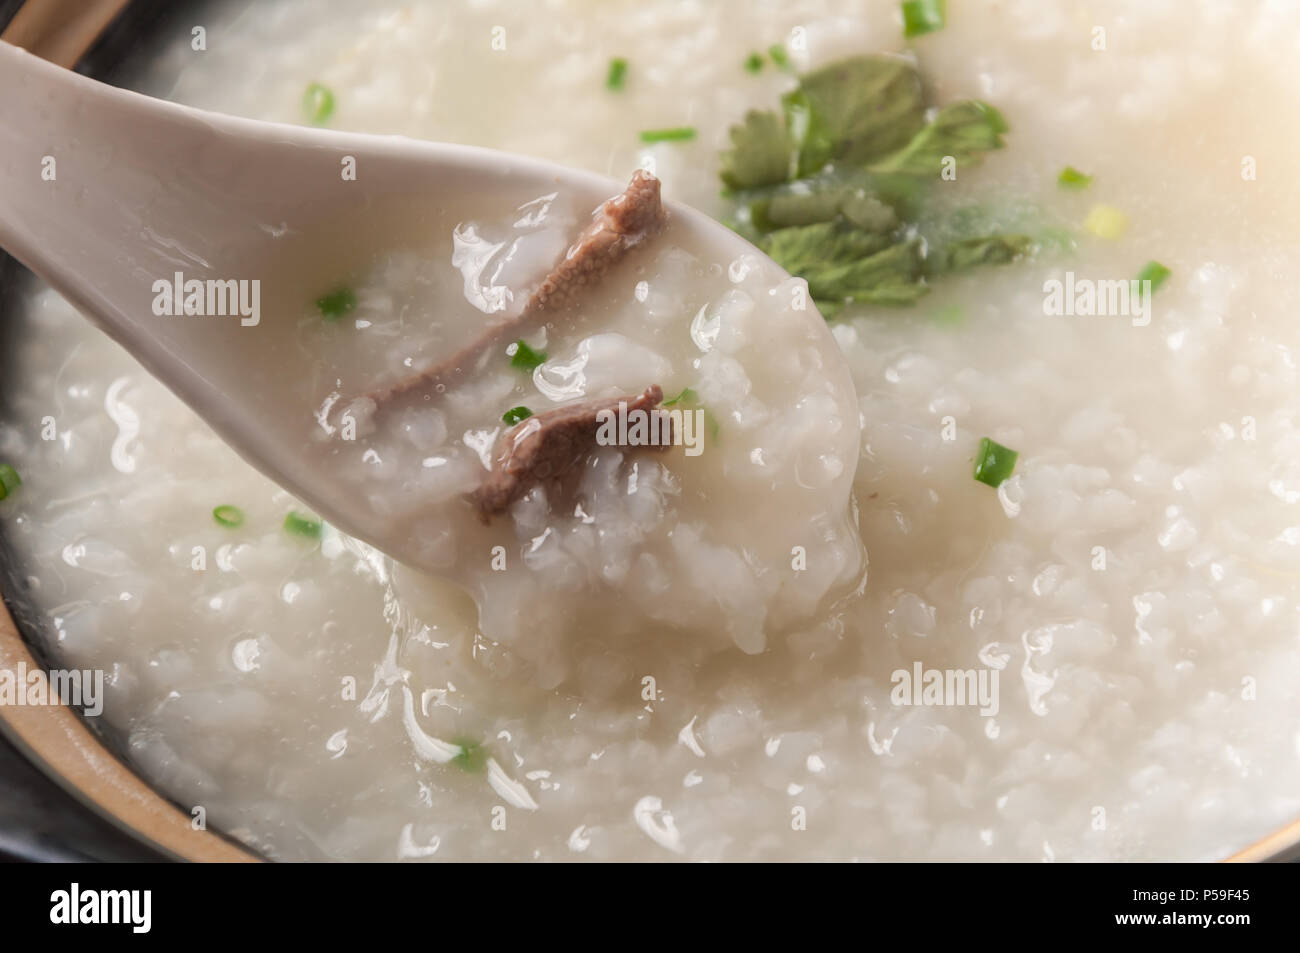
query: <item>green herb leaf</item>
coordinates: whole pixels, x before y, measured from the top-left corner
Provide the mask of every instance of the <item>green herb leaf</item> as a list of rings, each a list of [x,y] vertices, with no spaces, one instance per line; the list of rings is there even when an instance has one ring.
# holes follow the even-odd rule
[[[664,142],[683,142],[695,139],[697,133],[695,127],[676,127],[654,130],[645,130],[640,133],[641,142],[649,144]]]
[[[14,467],[8,464],[0,464],[0,500],[4,500],[18,488],[22,482],[18,473]]]
[[[904,35],[909,38],[937,31],[945,26],[946,14],[946,0],[903,0],[901,7],[904,24]]]
[[[927,274],[932,276],[944,272],[958,272],[980,265],[1011,263],[1029,254],[1037,247],[1034,239],[1026,235],[991,235],[957,241],[938,251],[932,253],[927,262]]]
[[[756,74],[762,71],[764,65],[764,61],[761,54],[754,52],[747,57],[744,62],[744,68],[749,72]]]
[[[212,514],[215,521],[220,525],[229,528],[236,528],[242,525],[245,519],[243,511],[232,505],[220,505],[213,509]]]
[[[326,321],[335,321],[354,310],[357,304],[355,293],[349,287],[340,287],[316,299],[315,304],[321,315]]]
[[[806,275],[810,271],[834,264],[845,264],[872,256],[890,246],[891,241],[888,236],[863,230],[843,221],[782,228],[767,235],[761,247],[775,261],[791,274]]]
[[[623,58],[614,58],[610,60],[606,81],[606,88],[611,91],[620,91],[624,88],[628,69],[628,61]]]
[[[739,190],[782,183],[791,176],[794,151],[794,144],[781,119],[775,112],[750,110],[746,115],[742,124],[732,126],[729,132],[733,148],[722,155],[721,178],[728,188]]]
[[[1015,466],[1018,456],[1017,452],[997,443],[986,436],[981,441],[974,468],[974,478],[978,481],[996,488],[1010,476]]]
[[[833,63],[803,77],[798,88],[782,98],[787,127],[798,146],[798,176],[807,176],[823,168],[829,162],[857,166],[904,148],[923,128],[925,108],[920,78],[912,64],[898,57],[875,55],[852,58]]]
[[[1041,229],[1035,234],[1035,241],[1038,249],[1061,255],[1068,255],[1077,250],[1077,240],[1074,233],[1068,229],[1057,226],[1049,226]]]
[[[286,517],[283,525],[285,530],[293,534],[312,539],[319,539],[323,531],[323,523],[319,520],[291,511]]]
[[[898,216],[893,207],[874,196],[858,191],[853,194],[845,196],[838,209],[846,220],[860,228],[873,232],[882,233],[894,230],[899,224]]]
[[[698,403],[698,394],[692,389],[688,387],[682,390],[677,396],[662,402],[662,406],[669,407],[681,404],[694,404]]]
[[[804,268],[801,273],[808,283],[810,293],[820,306],[825,301],[836,303],[852,302],[894,306],[911,304],[929,291],[924,279],[925,242],[917,236],[864,258],[845,264],[819,264]]]
[[[779,193],[751,205],[751,218],[760,230],[767,230],[829,222],[841,217],[857,227],[873,232],[886,233],[898,226],[898,218],[893,208],[861,189],[848,186],[833,186],[813,191],[789,192]]]
[[[944,108],[902,148],[868,166],[871,171],[879,173],[899,172],[915,175],[940,175],[945,157],[952,157],[958,168],[978,162],[985,152],[1002,148],[1004,143],[1001,137],[1009,128],[1001,114],[991,106],[974,100],[967,100],[952,104]]]
[[[544,363],[549,358],[545,351],[535,350],[521,339],[507,348],[507,353],[511,358],[511,366],[520,369],[530,371]]]
[[[1058,177],[1058,184],[1063,187],[1078,190],[1086,188],[1093,180],[1093,176],[1084,173],[1071,166],[1066,166],[1060,173]]]
[[[980,265],[1010,262],[1038,250],[1031,235],[998,233],[1005,220],[962,225],[953,213],[937,221],[927,195],[949,155],[958,167],[978,161],[984,153],[1002,147],[1007,124],[997,109],[977,101],[960,101],[937,111],[928,122],[921,80],[913,64],[898,56],[870,55],[842,60],[802,77],[797,88],[782,98],[783,113],[751,111],[730,132],[733,147],[723,155],[721,178],[738,205],[730,226],[760,247],[787,270],[805,278],[823,316],[832,318],[849,302],[907,306],[928,292],[927,278]],[[934,29],[943,24],[943,4],[918,4],[912,10]]]
[[[525,406],[518,406],[505,412],[502,418],[503,422],[512,426],[532,416],[532,411]]]
[[[1149,262],[1142,268],[1137,277],[1137,282],[1151,281],[1151,292],[1153,293],[1172,275],[1172,271],[1161,263],[1153,260]]]
[[[333,113],[335,108],[335,98],[333,92],[327,87],[317,82],[313,82],[305,90],[302,103],[303,111],[308,121],[315,125],[320,125],[325,123]]]
[[[788,54],[783,45],[779,44],[774,44],[768,48],[768,55],[776,66],[783,69],[788,69],[790,65]]]

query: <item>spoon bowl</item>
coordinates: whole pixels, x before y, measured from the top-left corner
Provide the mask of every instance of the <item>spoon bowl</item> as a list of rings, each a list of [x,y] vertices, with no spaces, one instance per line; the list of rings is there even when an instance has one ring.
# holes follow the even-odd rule
[[[286,384],[301,360],[292,347],[292,327],[302,317],[285,302],[313,300],[320,292],[299,269],[280,267],[307,248],[347,245],[358,255],[380,246],[391,227],[415,234],[440,206],[465,204],[467,197],[517,205],[542,193],[562,192],[580,207],[591,208],[623,189],[620,183],[591,173],[483,148],[246,120],[169,103],[92,81],[0,41],[0,238],[0,246],[49,283],[191,407],[245,459],[345,531],[409,563],[422,560],[401,526],[343,490],[331,471],[302,450],[301,420],[284,412]],[[668,202],[674,232],[722,262],[758,252],[737,234],[695,210]],[[218,314],[184,314],[184,296],[199,288]]]

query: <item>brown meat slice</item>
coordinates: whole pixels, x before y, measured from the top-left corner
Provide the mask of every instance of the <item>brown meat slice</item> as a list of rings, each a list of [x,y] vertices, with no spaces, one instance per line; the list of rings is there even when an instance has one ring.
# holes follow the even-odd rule
[[[470,496],[484,522],[506,510],[535,485],[558,479],[578,465],[596,444],[602,411],[618,412],[621,403],[628,411],[654,412],[663,399],[662,387],[653,384],[640,395],[581,401],[530,417],[515,425],[500,438],[493,467],[478,489]],[[656,444],[653,449],[665,449],[668,444]]]
[[[594,211],[592,222],[568,249],[564,258],[533,293],[520,315],[493,324],[462,350],[431,368],[409,376],[388,387],[368,393],[380,412],[393,401],[404,396],[436,393],[439,385],[447,390],[480,368],[488,357],[504,360],[504,347],[540,326],[548,314],[573,302],[584,289],[598,282],[605,272],[639,244],[656,234],[666,221],[666,211],[661,200],[659,179],[639,169],[624,192],[606,201]]]

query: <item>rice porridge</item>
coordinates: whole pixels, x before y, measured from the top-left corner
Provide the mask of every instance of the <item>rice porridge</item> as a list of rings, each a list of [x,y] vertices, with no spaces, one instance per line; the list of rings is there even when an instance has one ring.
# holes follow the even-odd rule
[[[1300,94],[1292,63],[1300,11],[1263,3],[1250,15],[1221,2],[953,3],[942,29],[907,39],[897,4],[843,0],[549,3],[265,0],[214,5],[201,53],[177,35],[138,87],[189,105],[261,119],[304,122],[304,89],[329,90],[329,126],[502,148],[641,183],[734,225],[799,278],[756,255],[716,262],[671,223],[638,233],[577,304],[522,329],[454,382],[435,368],[495,320],[525,318],[538,286],[593,217],[569,195],[510,196],[437,211],[436,227],[379,255],[287,248],[284,268],[319,272],[319,299],[264,301],[262,331],[308,353],[278,410],[302,420],[303,448],[411,536],[426,574],[322,523],[226,447],[193,413],[53,293],[32,281],[3,338],[19,374],[5,382],[0,454],[24,479],[0,512],[53,660],[107,673],[102,727],[136,769],[177,803],[271,858],[290,860],[1218,859],[1300,815],[1300,732],[1293,684],[1300,669],[1300,473],[1294,223],[1300,216],[1294,132],[1269,105]],[[807,188],[859,160],[880,188],[923,148],[866,159],[832,136],[815,168],[755,168],[737,127],[782,102],[795,112],[848,72],[847,62],[925,101],[924,121],[986,136],[980,161],[957,162],[921,203],[835,178],[834,223],[808,216]],[[644,410],[680,439],[664,449],[584,444],[563,492],[528,473],[489,501],[479,489],[510,442],[547,434],[579,400]],[[811,263],[814,236],[842,254],[890,254],[891,273]],[[1115,310],[1105,297],[1139,272],[1152,286]],[[451,293],[463,310],[436,313]]]

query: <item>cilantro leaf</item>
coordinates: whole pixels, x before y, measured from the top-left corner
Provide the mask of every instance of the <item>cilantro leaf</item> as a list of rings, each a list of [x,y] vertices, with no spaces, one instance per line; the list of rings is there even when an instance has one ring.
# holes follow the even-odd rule
[[[868,166],[871,171],[879,173],[901,172],[918,175],[939,175],[945,157],[952,156],[958,168],[977,162],[984,152],[1002,148],[1004,144],[1001,137],[1009,128],[1000,112],[990,106],[974,100],[966,100],[946,106],[902,148]]]
[[[775,261],[792,274],[805,275],[810,271],[825,265],[850,263],[875,254],[890,246],[891,240],[888,236],[863,230],[843,221],[835,221],[783,228],[768,234],[761,247]]]
[[[925,244],[922,239],[914,237],[864,258],[844,264],[819,264],[803,269],[802,274],[808,282],[810,294],[820,305],[822,301],[864,303],[895,306],[910,304],[929,291],[924,279]]]
[[[729,188],[739,190],[782,183],[790,177],[794,153],[794,144],[780,117],[775,112],[750,110],[741,125],[731,126],[730,133],[733,149],[723,153],[721,178]]]
[[[896,56],[877,55],[851,58],[831,64],[802,77],[799,87],[782,98],[787,127],[798,145],[798,176],[807,176],[821,169],[829,162],[859,165],[903,148],[923,128],[925,108],[920,77],[910,62]]]
[[[928,113],[921,81],[912,62],[892,55],[868,55],[842,60],[803,76],[795,89],[782,98],[782,113],[751,111],[730,131],[733,148],[724,154],[721,176],[737,206],[731,225],[791,273],[804,277],[824,317],[831,318],[847,304],[909,305],[928,292],[928,279],[982,265],[1011,262],[1037,250],[1038,242],[1029,235],[1002,232],[1010,223],[974,211],[950,210],[932,201],[933,183],[949,155],[958,167],[978,162],[986,152],[1002,147],[1007,124],[997,109],[975,100],[961,101]]]
[[[893,209],[863,189],[845,185],[824,187],[813,191],[785,192],[776,194],[750,207],[755,225],[765,230],[833,221],[840,215],[860,228],[876,232],[887,232],[896,227],[899,221]]]
[[[1036,248],[1036,242],[1030,236],[1013,234],[1005,235],[998,234],[966,239],[955,242],[930,256],[928,274],[933,275],[943,272],[959,272],[979,265],[1011,263],[1029,254]]]

